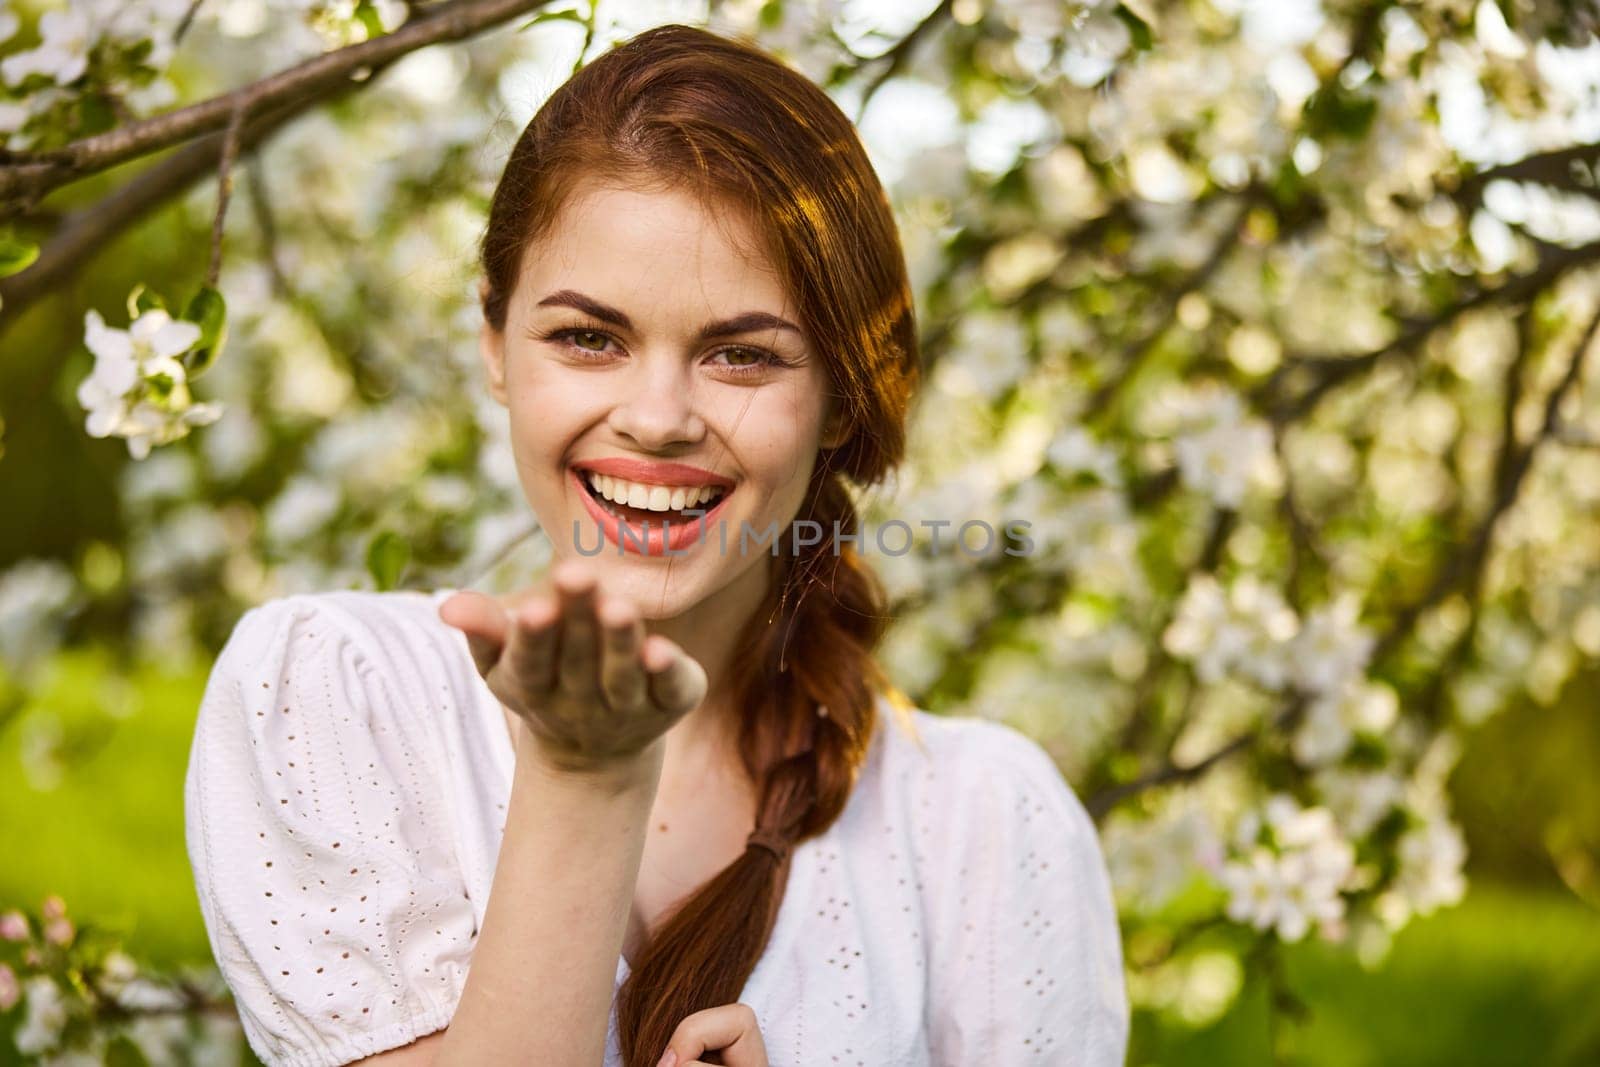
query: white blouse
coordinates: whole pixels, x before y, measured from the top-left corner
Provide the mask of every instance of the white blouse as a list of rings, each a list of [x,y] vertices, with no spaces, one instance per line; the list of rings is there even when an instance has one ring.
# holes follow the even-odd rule
[[[185,782],[187,844],[206,930],[252,1048],[265,1064],[327,1067],[402,1046],[448,1025],[463,987],[490,890],[512,781],[514,753],[501,706],[475,669],[463,634],[437,618],[448,589],[432,593],[339,591],[284,596],[247,611],[218,657],[203,696]],[[845,811],[823,835],[798,843],[775,929],[739,1000],[754,1008],[773,1067],[826,1064],[880,1067],[1020,1063],[1104,1067],[1124,1062],[1129,1025],[1116,916],[1094,827],[1051,759],[1032,739],[995,721],[900,712],[880,697],[881,721]],[[621,1067],[614,1005],[604,1065]],[[619,955],[615,985],[627,978],[628,963]]]

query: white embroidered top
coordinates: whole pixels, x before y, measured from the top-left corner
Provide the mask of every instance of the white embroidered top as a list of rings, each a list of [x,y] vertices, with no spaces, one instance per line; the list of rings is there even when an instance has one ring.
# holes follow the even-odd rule
[[[438,606],[453,590],[432,593],[343,591],[290,595],[253,608],[242,617],[213,667],[200,709],[185,784],[187,844],[205,926],[252,1048],[267,1065],[334,1066],[406,1044],[448,1025],[463,986],[490,891],[515,759],[502,708],[472,664],[464,635],[437,618]],[[898,712],[880,697],[881,722],[844,812],[823,835],[797,844],[775,929],[739,1000],[755,1009],[772,1067],[824,1064],[921,1067],[982,1063],[1110,1067],[1124,1062],[1129,1024],[1118,931],[1105,867],[1091,821],[1047,755],[1031,738],[993,721]],[[614,1008],[604,1065],[620,1066]],[[616,984],[627,978],[628,962],[619,955]]]

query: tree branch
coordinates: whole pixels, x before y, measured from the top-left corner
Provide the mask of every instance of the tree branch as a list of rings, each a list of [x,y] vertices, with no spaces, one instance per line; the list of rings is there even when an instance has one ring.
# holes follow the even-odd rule
[[[95,252],[157,208],[182,193],[215,168],[226,134],[209,134],[178,149],[153,164],[102,200],[68,215],[31,266],[17,274],[0,279],[0,331]],[[239,152],[250,153],[284,125],[308,109],[360,87],[364,83],[348,82],[319,97],[300,100],[245,123],[239,134]]]
[[[239,108],[253,111],[277,108],[342,84],[364,69],[386,63],[428,45],[463,38],[546,4],[549,0],[460,0],[429,12],[389,34],[325,53],[250,85],[187,107],[89,137],[51,152],[13,154],[0,169],[0,222],[18,216],[49,191],[141,156],[223,128]]]
[[[1120,802],[1156,786],[1189,781],[1202,776],[1215,765],[1244,750],[1260,737],[1292,728],[1302,713],[1307,701],[1305,695],[1296,693],[1290,703],[1268,722],[1240,733],[1197,761],[1182,765],[1170,763],[1126,783],[1101,790],[1090,796],[1085,803],[1086,809],[1097,821]]]
[[[1456,201],[1474,205],[1479,202],[1487,185],[1496,180],[1532,182],[1565,191],[1600,199],[1600,182],[1596,181],[1600,163],[1600,143],[1576,145],[1568,148],[1534,154],[1513,162],[1492,166],[1465,176],[1451,193]],[[1588,181],[1579,177],[1586,168],[1588,172]]]
[[[1524,479],[1542,442],[1554,434],[1560,405],[1580,377],[1584,361],[1600,323],[1600,309],[1596,310],[1585,328],[1562,379],[1546,397],[1545,412],[1539,431],[1525,447],[1519,448],[1514,434],[1515,410],[1520,401],[1524,368],[1531,355],[1530,325],[1524,327],[1518,353],[1506,374],[1506,408],[1503,424],[1504,439],[1497,459],[1493,501],[1469,540],[1452,553],[1422,596],[1399,611],[1372,651],[1372,662],[1381,662],[1411,633],[1421,615],[1457,588],[1464,579],[1473,582],[1475,593],[1501,517],[1516,504]],[[1532,316],[1531,306],[1523,312],[1529,320]]]
[[[1258,402],[1252,405],[1264,408],[1275,421],[1291,422],[1312,410],[1330,390],[1366,371],[1388,355],[1416,349],[1436,331],[1451,324],[1467,312],[1485,306],[1527,300],[1571,270],[1600,260],[1600,241],[1571,248],[1560,248],[1543,256],[1537,268],[1496,288],[1485,288],[1431,316],[1408,323],[1392,341],[1365,353],[1347,356],[1312,354],[1291,355],[1258,389]],[[1296,397],[1286,396],[1288,384],[1296,374],[1310,374],[1314,382]]]

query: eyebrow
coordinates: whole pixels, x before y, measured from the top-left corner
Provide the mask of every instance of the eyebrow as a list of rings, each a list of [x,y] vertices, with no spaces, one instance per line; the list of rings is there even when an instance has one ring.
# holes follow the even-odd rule
[[[804,337],[803,331],[789,320],[764,312],[746,312],[725,320],[709,323],[700,330],[698,337],[699,341],[768,329],[788,329]],[[552,293],[538,302],[538,307],[559,306],[570,307],[625,330],[633,330],[633,322],[624,312],[571,289],[564,289]]]

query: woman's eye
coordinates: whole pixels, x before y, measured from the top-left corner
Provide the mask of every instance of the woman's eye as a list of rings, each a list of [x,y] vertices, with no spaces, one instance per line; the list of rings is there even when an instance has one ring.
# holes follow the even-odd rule
[[[725,366],[730,370],[741,373],[752,374],[770,367],[776,368],[786,366],[786,362],[774,353],[759,349],[734,347],[721,350],[716,354],[718,358],[726,360]]]
[[[572,331],[571,337],[577,343],[577,347],[592,351],[599,351],[603,350],[607,341],[605,335],[592,331]],[[582,342],[584,338],[595,342],[594,348]]]

